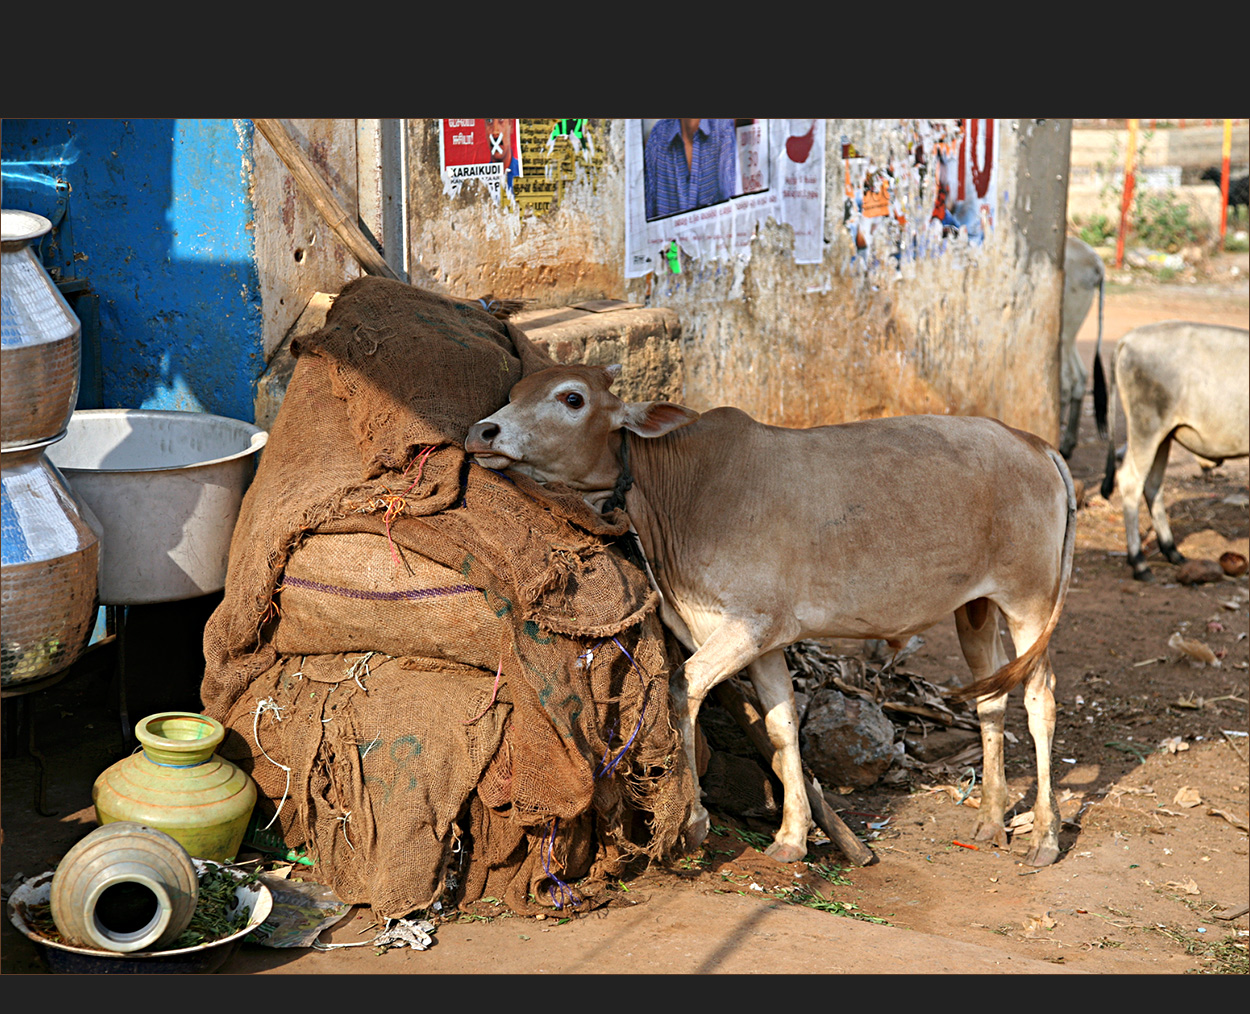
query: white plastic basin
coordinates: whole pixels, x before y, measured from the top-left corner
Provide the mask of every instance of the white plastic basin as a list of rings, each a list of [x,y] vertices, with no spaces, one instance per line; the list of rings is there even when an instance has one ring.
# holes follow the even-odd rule
[[[75,410],[64,438],[45,452],[96,515],[103,528],[99,592],[102,605],[127,605],[176,601],[218,591],[224,587],[230,541],[243,495],[255,471],[255,456],[266,443],[268,432],[248,423],[207,413],[130,409]]]

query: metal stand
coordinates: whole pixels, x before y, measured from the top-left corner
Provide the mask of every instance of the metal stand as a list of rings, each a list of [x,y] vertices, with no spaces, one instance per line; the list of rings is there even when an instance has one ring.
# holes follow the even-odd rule
[[[87,667],[83,664],[98,650],[110,644],[116,644],[115,666],[119,685],[119,709],[121,716],[124,744],[130,735],[129,718],[126,708],[121,629],[125,624],[119,622],[115,612],[116,608],[105,606],[105,635],[98,641],[88,646],[71,665],[58,672],[0,691],[0,698],[14,701],[4,708],[4,728],[7,740],[26,732],[28,754],[39,764],[39,776],[36,788],[34,804],[37,812],[44,817],[56,816],[57,812],[46,809],[47,760],[37,747],[34,704],[31,696],[82,672]]]
[[[27,751],[38,763],[40,772],[35,793],[35,807],[40,816],[55,816],[57,811],[47,811],[46,806],[46,782],[47,768],[46,757],[37,749],[35,732],[34,711],[29,695],[57,684],[69,675],[73,669],[72,665],[65,669],[0,692],[0,699],[15,699],[5,710],[4,722],[7,732],[20,736],[24,725],[27,735]]]

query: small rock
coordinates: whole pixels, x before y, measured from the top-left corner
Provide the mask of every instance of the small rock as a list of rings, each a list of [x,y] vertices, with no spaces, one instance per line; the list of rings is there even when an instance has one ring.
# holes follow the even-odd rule
[[[822,687],[813,692],[800,733],[801,751],[816,777],[824,784],[869,787],[883,776],[894,760],[894,727],[882,708],[872,701],[847,695],[828,687]]]
[[[1176,578],[1179,583],[1185,585],[1192,585],[1221,580],[1225,572],[1222,565],[1211,560],[1201,559],[1189,559],[1178,568]]]

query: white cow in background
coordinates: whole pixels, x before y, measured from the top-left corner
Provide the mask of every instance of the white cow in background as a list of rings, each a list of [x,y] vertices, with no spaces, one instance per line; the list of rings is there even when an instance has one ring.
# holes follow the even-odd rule
[[[1094,393],[1096,418],[1105,420],[1106,391],[1100,355],[1102,336],[1103,310],[1105,287],[1105,270],[1101,258],[1090,246],[1078,238],[1070,236],[1066,239],[1062,320],[1060,343],[1060,415],[1061,435],[1059,450],[1066,459],[1070,457],[1077,443],[1081,409],[1087,389],[1088,374],[1076,349],[1076,337],[1090,309],[1095,291],[1099,297],[1098,335],[1094,357]],[[1099,436],[1105,440],[1106,434],[1100,421]]]
[[[1142,551],[1138,522],[1139,498],[1145,496],[1161,552],[1171,564],[1183,564],[1185,557],[1177,550],[1160,493],[1173,440],[1194,454],[1205,467],[1250,454],[1250,330],[1226,326],[1182,321],[1165,321],[1132,329],[1118,341],[1110,361],[1110,384],[1113,394],[1117,389],[1125,412],[1127,439],[1122,463],[1117,472],[1114,439],[1109,436],[1102,496],[1108,499],[1118,482],[1122,498],[1128,560],[1136,580],[1153,580]],[[1099,419],[1100,431],[1106,429],[1105,418]]]

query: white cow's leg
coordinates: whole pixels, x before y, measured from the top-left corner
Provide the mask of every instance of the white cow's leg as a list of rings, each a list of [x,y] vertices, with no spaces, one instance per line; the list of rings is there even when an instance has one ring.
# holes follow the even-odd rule
[[[1059,854],[1059,816],[1052,783],[1051,756],[1056,716],[1054,696],[1055,677],[1047,650],[1041,657],[1026,679],[1024,687],[1024,700],[1030,733],[1034,742],[1037,773],[1037,788],[1034,806],[1034,829],[1032,833],[1032,846],[1025,859],[1027,865],[1044,866],[1055,862]],[[1010,631],[1019,654],[1032,645],[1045,628],[1050,608],[1050,603],[1040,603],[1034,614],[1015,618],[1007,616]]]
[[[1184,556],[1176,549],[1165,507],[1163,498],[1160,494],[1166,472],[1171,440],[1167,437],[1159,447],[1143,486],[1143,494],[1149,510],[1160,550],[1170,563],[1179,564],[1185,562]]]
[[[747,666],[754,660],[758,652],[758,642],[739,622],[728,622],[716,628],[683,666],[684,679],[671,692],[684,750],[694,784],[694,801],[686,832],[686,845],[691,850],[697,849],[707,835],[709,816],[702,803],[698,777],[695,746],[695,728],[703,700],[716,685]]]
[[[1060,820],[1052,783],[1051,756],[1056,714],[1054,695],[1055,676],[1048,657],[1044,657],[1025,685],[1024,697],[1030,732],[1034,741],[1037,770],[1037,793],[1034,809],[1033,844],[1024,861],[1032,866],[1044,866],[1055,862],[1059,855],[1059,838]]]
[[[784,789],[782,822],[772,845],[765,850],[766,854],[780,862],[787,863],[802,859],[807,853],[807,838],[811,820],[810,805],[806,794],[799,747],[798,728],[791,676],[786,664],[783,650],[777,649],[766,653],[748,667],[748,673],[759,700],[769,740],[773,749],[771,764]]]
[[[1124,457],[1117,474],[1116,480],[1121,494],[1127,553],[1127,561],[1132,568],[1134,579],[1148,581],[1153,579],[1141,549],[1141,538],[1139,530],[1139,506],[1145,480],[1158,453],[1163,453],[1166,460],[1166,451],[1152,441],[1145,445],[1135,442],[1131,431]]]
[[[975,839],[991,841],[1004,849],[1008,843],[1004,821],[1007,799],[1004,758],[1004,722],[1007,694],[994,698],[979,698],[976,703],[980,722],[983,752],[983,784],[978,823],[974,835]],[[998,630],[998,608],[983,598],[960,607],[956,612],[956,628],[962,651],[976,681],[987,678],[1008,661]]]
[[[1061,360],[1061,407],[1060,420],[1064,427],[1059,449],[1064,458],[1069,458],[1077,443],[1081,413],[1087,389],[1088,372],[1075,349],[1073,340],[1065,340]]]

